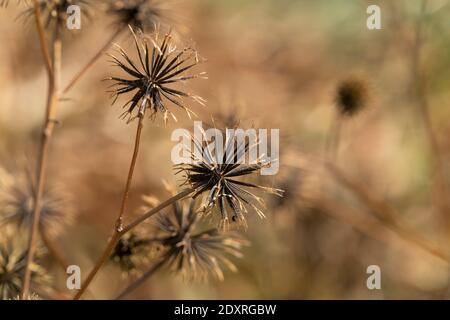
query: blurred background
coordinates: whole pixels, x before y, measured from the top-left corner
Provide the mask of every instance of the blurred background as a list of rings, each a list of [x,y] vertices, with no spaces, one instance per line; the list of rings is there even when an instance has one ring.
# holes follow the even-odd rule
[[[189,90],[208,100],[207,107],[191,104],[192,108],[204,122],[240,120],[240,127],[280,128],[280,170],[278,175],[258,178],[260,183],[285,189],[285,198],[267,197],[266,220],[250,214],[248,231],[238,230],[250,243],[241,259],[233,259],[239,269],[237,273],[226,272],[224,282],[187,283],[167,272],[159,272],[128,297],[139,299],[441,299],[450,294],[450,219],[447,166],[450,147],[450,76],[450,0],[421,1],[229,0],[176,0],[168,3],[171,24],[178,41],[192,42],[207,61],[196,69],[207,72],[209,79],[189,82]],[[118,211],[133,147],[135,125],[120,120],[120,104],[112,106],[104,77],[120,74],[105,55],[62,99],[49,156],[48,185],[69,198],[63,210],[76,218],[54,239],[69,263],[79,265],[85,277],[105,245]],[[18,17],[27,7],[11,2],[7,8],[0,8],[0,164],[2,176],[12,178],[25,168],[34,168],[46,100],[47,82],[33,20]],[[161,118],[145,122],[141,147],[128,207],[130,214],[139,212],[144,194],[167,198],[162,179],[178,184],[170,159],[171,133],[175,128],[193,129],[192,122],[181,112],[174,110],[179,122],[171,121],[165,126]],[[67,31],[63,41],[62,80],[65,85],[111,36],[113,17],[94,9],[79,31]],[[337,93],[342,83],[356,76],[365,87],[364,109],[352,116],[338,116]],[[115,265],[109,264],[99,273],[86,298],[109,299],[129,281]],[[50,255],[44,262],[56,290],[66,294],[64,272]],[[382,29],[368,31],[366,9],[371,4],[380,5]],[[381,267],[381,290],[369,290],[366,285],[370,264]],[[331,158],[327,153],[327,141],[335,134],[336,120],[339,124],[339,147]],[[132,52],[132,39],[125,36],[116,41]]]

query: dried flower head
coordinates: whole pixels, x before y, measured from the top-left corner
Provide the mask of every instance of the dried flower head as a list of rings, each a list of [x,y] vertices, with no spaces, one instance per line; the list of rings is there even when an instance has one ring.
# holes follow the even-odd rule
[[[151,40],[153,48],[150,53],[147,38],[140,37],[139,41],[133,30],[131,29],[134,37],[136,50],[139,58],[139,64],[133,62],[129,55],[118,45],[118,51],[126,62],[122,63],[119,59],[112,55],[113,63],[127,73],[130,78],[128,79],[116,77],[111,77],[107,79],[115,82],[112,86],[116,88],[111,92],[114,98],[114,103],[119,96],[123,94],[133,92],[133,96],[123,107],[129,105],[128,110],[123,113],[122,117],[129,116],[128,122],[132,120],[136,117],[143,117],[148,108],[151,110],[151,116],[155,116],[158,111],[162,113],[166,122],[169,114],[176,120],[176,119],[165,103],[169,102],[185,110],[190,118],[193,113],[183,102],[183,98],[190,98],[204,105],[204,99],[168,86],[196,78],[205,78],[203,72],[198,74],[188,75],[183,74],[198,64],[200,60],[196,51],[190,47],[186,47],[178,51],[173,43],[170,33],[165,35],[160,45],[157,44],[157,38],[155,41]],[[132,114],[137,108],[137,115],[133,117]]]
[[[19,174],[11,178],[5,183],[0,183],[0,225],[13,225],[28,231],[31,226],[32,222],[36,189],[35,185],[29,175],[29,174]],[[45,188],[42,203],[40,218],[40,226],[47,235],[56,236],[60,234],[67,226],[73,222],[74,216],[62,192],[57,192],[53,189]]]
[[[344,116],[352,116],[354,115],[366,107],[368,98],[368,90],[367,86],[365,82],[359,79],[355,78],[351,78],[339,83],[336,94],[336,103],[339,113]]]
[[[237,222],[245,227],[247,226],[244,214],[248,213],[248,207],[254,209],[261,218],[265,216],[260,207],[265,205],[263,199],[248,189],[254,189],[282,196],[283,191],[279,189],[261,186],[238,179],[259,172],[263,168],[270,165],[270,161],[260,157],[253,163],[245,163],[245,158],[253,149],[258,147],[259,141],[252,144],[246,139],[238,138],[237,131],[231,130],[226,130],[225,141],[222,154],[218,152],[212,153],[211,144],[204,138],[200,141],[192,135],[191,139],[194,146],[190,163],[178,165],[178,173],[184,173],[185,180],[184,184],[194,189],[193,198],[203,195],[203,202],[202,209],[204,213],[209,213],[217,206],[220,214],[220,224],[222,228],[228,228],[230,214],[232,222]]]
[[[165,16],[165,10],[162,6],[162,1],[158,0],[114,0],[110,2],[109,12],[117,16],[118,18],[117,22],[120,28],[129,25],[144,32],[154,32]]]
[[[227,256],[232,256],[238,258],[242,257],[241,249],[244,245],[248,245],[248,242],[231,233],[225,234],[220,233],[217,228],[207,229],[202,231],[198,220],[198,216],[195,212],[194,207],[194,200],[187,204],[186,200],[183,204],[176,202],[173,206],[173,210],[168,214],[160,214],[157,218],[156,224],[161,234],[158,238],[163,250],[162,258],[165,264],[170,266],[175,272],[179,273],[186,279],[198,279],[203,280],[210,276],[222,281],[224,277],[223,269],[226,268],[234,272],[237,270],[236,266],[231,262]]]
[[[66,25],[66,22],[68,18],[68,8],[73,5],[76,5],[80,7],[82,11],[84,17],[89,17],[90,13],[89,9],[92,1],[90,0],[38,0],[38,1],[45,25],[47,27],[57,24],[61,27]],[[31,8],[24,13],[29,16],[34,15],[34,10],[35,9]]]
[[[137,271],[139,266],[140,265],[147,260],[150,245],[153,242],[149,239],[144,238],[134,232],[129,232],[122,237],[118,242],[115,247],[111,255],[110,259],[120,267],[122,271],[128,273],[132,273]]]
[[[25,241],[21,238],[15,237],[14,238],[10,235],[6,235],[3,233],[0,239],[0,300],[12,299],[20,294],[22,286],[22,281],[26,263],[27,250]],[[31,266],[31,285],[34,290],[42,288],[49,284],[49,279],[44,270],[36,261],[39,261],[43,254],[42,248],[38,248],[36,251],[36,255]]]

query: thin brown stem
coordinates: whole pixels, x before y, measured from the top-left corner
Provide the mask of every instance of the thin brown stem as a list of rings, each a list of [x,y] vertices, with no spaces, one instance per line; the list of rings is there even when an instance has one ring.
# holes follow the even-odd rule
[[[80,290],[76,294],[73,299],[76,300],[80,299],[100,269],[109,257],[117,242],[121,236],[152,216],[173,203],[187,196],[193,192],[192,188],[183,191],[165,201],[154,208],[145,213],[141,216],[137,218],[127,225],[121,229],[115,228],[112,236],[111,236],[105,249],[86,279],[83,283]]]
[[[102,47],[88,62],[72,79],[67,86],[63,89],[63,94],[65,94],[71,90],[72,88],[85,74],[100,58],[111,46],[114,41],[119,38],[126,28],[121,27],[115,32],[113,34]]]
[[[369,223],[362,218],[357,224],[360,230],[364,224],[364,229],[368,228],[375,223],[392,232],[410,244],[450,264],[450,257],[444,250],[432,243],[427,239],[418,234],[414,231],[404,227],[399,224],[396,217],[398,216],[394,209],[386,203],[376,199],[369,191],[360,184],[353,181],[349,178],[338,168],[326,161],[324,164],[326,168],[338,182],[350,190],[374,215],[376,219],[373,222]],[[286,164],[296,168],[302,168],[295,162],[289,163]],[[350,225],[355,225],[354,220]],[[342,211],[349,211],[347,209]]]
[[[139,114],[134,149],[131,162],[125,187],[123,195],[120,210],[116,222],[116,228],[120,230],[123,226],[123,216],[125,212],[130,190],[137,159],[139,151],[140,144],[140,140],[143,126],[143,121],[144,117],[143,114]]]
[[[164,260],[160,260],[153,265],[145,272],[141,275],[134,281],[121,291],[114,299],[115,300],[120,300],[127,296],[130,293],[136,289],[140,286],[157,271],[158,271],[163,264],[164,264]]]
[[[449,263],[450,259],[449,255],[416,232],[405,227],[400,224],[397,219],[398,215],[393,208],[386,203],[377,199],[361,184],[354,182],[349,178],[337,167],[329,163],[325,163],[329,171],[337,181],[343,185],[356,195],[358,198],[375,216],[382,225],[392,231],[405,240],[427,252]]]
[[[37,189],[34,200],[33,219],[30,230],[28,248],[22,288],[21,294],[22,298],[28,295],[30,285],[31,273],[31,266],[35,249],[35,244],[38,233],[42,202],[42,198],[45,185],[45,174],[47,162],[49,146],[55,124],[55,119],[59,98],[61,67],[62,46],[59,27],[58,23],[55,28],[55,32],[53,42],[53,59],[52,76],[49,80],[49,94],[47,102],[45,122],[43,127],[40,146],[38,155],[37,172]]]
[[[49,78],[51,78],[52,70],[51,60],[49,51],[47,45],[47,44],[44,27],[43,25],[42,16],[39,4],[37,0],[33,0],[34,12],[36,24],[36,26],[39,38],[41,51]]]
[[[427,90],[426,79],[423,70],[421,69],[422,47],[424,40],[424,20],[427,9],[427,0],[422,0],[421,11],[417,21],[415,35],[415,40],[412,52],[411,61],[411,69],[412,73],[411,86],[412,95],[415,99],[419,116],[422,121],[426,137],[430,146],[430,150],[433,158],[433,169],[435,177],[436,205],[437,209],[440,214],[445,228],[444,231],[450,234],[450,205],[448,201],[448,185],[445,176],[445,166],[443,162],[442,155],[435,129],[433,128],[427,94]]]
[[[131,230],[161,210],[175,202],[179,200],[184,198],[192,193],[194,190],[193,188],[189,188],[179,193],[145,213],[128,224],[124,227],[122,233],[125,233]]]
[[[349,207],[344,207],[334,201],[327,201],[325,198],[316,204],[321,210],[324,213],[340,220],[356,229],[358,231],[376,240],[389,244],[391,241],[389,234],[395,235],[413,247],[440,259],[450,265],[450,259],[449,255],[429,243],[417,238],[411,237],[408,233],[403,230],[401,231],[390,228],[389,226],[381,223],[374,218],[364,217],[357,217],[360,216],[357,212],[352,212],[353,209]],[[344,212],[347,214],[338,214],[338,212]]]

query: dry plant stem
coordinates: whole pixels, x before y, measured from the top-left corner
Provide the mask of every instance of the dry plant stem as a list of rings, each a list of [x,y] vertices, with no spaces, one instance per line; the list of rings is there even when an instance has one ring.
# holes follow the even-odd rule
[[[326,162],[326,165],[332,175],[343,185],[354,193],[358,197],[361,202],[365,204],[376,217],[383,226],[396,233],[400,237],[427,252],[449,263],[450,259],[449,255],[412,230],[407,229],[399,224],[396,218],[399,215],[388,204],[378,200],[368,192],[368,190],[361,185],[347,178],[342,171],[332,164]]]
[[[325,199],[320,201],[317,205],[323,212],[331,217],[336,218],[356,229],[358,231],[376,240],[389,244],[391,243],[389,233],[395,235],[407,243],[412,244],[414,248],[418,248],[447,263],[450,264],[450,257],[446,254],[438,249],[428,244],[424,245],[422,242],[414,240],[414,241],[404,232],[399,233],[398,230],[394,230],[385,225],[382,224],[374,218],[368,219],[368,217],[362,218],[353,213],[351,208],[341,206],[334,201],[332,202]],[[339,214],[336,212],[344,212],[347,214]]]
[[[142,132],[144,115],[141,112],[138,117],[138,122],[134,148],[133,154],[129,170],[126,184],[124,192],[118,217],[116,221],[116,228],[121,229],[123,226],[123,216],[125,212],[126,208],[126,204],[128,199],[134,172],[135,167],[139,151],[141,135]]]
[[[22,298],[28,295],[31,275],[31,266],[35,249],[35,244],[38,234],[42,198],[45,185],[45,175],[48,153],[49,146],[55,124],[55,117],[59,98],[61,66],[62,45],[60,35],[59,25],[56,25],[53,43],[53,63],[51,76],[49,80],[49,94],[47,102],[45,122],[43,127],[40,146],[38,155],[37,172],[37,189],[34,200],[33,219],[30,231],[26,263],[21,294]]]
[[[141,285],[157,271],[158,271],[163,264],[164,264],[164,260],[160,260],[149,268],[148,270],[141,275],[118,294],[114,299],[115,300],[120,300],[127,296],[130,293],[136,289]]]
[[[130,223],[121,229],[115,228],[113,234],[110,238],[107,245],[98,261],[97,261],[95,265],[82,285],[80,289],[74,297],[73,299],[76,300],[80,299],[102,266],[108,259],[117,242],[124,234],[132,229],[144,221],[168,206],[192,193],[193,189],[190,188],[183,191],[165,201],[134,220]]]
[[[43,24],[41,12],[39,4],[37,0],[33,0],[34,12],[36,22],[36,26],[39,38],[40,44],[40,46],[44,60],[49,79],[51,76],[52,72],[52,68],[50,54],[48,50],[47,44],[44,27]]]
[[[325,151],[326,158],[332,161],[336,161],[340,143],[341,130],[342,124],[342,117],[337,113],[336,113],[331,123],[330,128],[328,134],[326,138]]]
[[[74,77],[64,89],[62,94],[65,94],[70,91],[70,90],[83,76],[97,61],[111,46],[114,41],[119,38],[122,33],[127,29],[123,27],[121,27],[111,36],[105,44],[88,62]]]
[[[423,41],[424,25],[424,18],[427,8],[427,1],[423,0],[422,2],[420,15],[416,24],[415,41],[412,53],[411,61],[412,79],[412,91],[416,100],[419,115],[422,120],[426,136],[430,146],[434,162],[434,167],[436,178],[436,203],[445,227],[445,232],[450,233],[450,207],[448,201],[448,186],[445,178],[443,161],[441,151],[435,131],[432,125],[426,89],[426,85],[423,72],[421,70],[421,49]]]
[[[377,224],[394,233],[409,243],[450,264],[450,256],[441,249],[437,247],[429,241],[421,236],[416,234],[414,231],[408,230],[398,224],[395,219],[397,215],[393,209],[387,204],[374,198],[371,194],[360,185],[351,180],[340,170],[332,164],[325,162],[324,165],[337,181],[344,185],[358,197],[363,204],[375,214],[377,219],[372,224],[377,223]],[[365,223],[363,219],[361,223],[357,222],[358,226],[357,229],[362,229]],[[288,165],[299,169],[298,163],[289,163]],[[354,221],[350,219],[350,225],[355,225]],[[345,216],[342,220],[347,221]],[[366,227],[370,226],[366,222]],[[332,206],[328,207],[331,211]],[[325,208],[322,205],[321,208]]]

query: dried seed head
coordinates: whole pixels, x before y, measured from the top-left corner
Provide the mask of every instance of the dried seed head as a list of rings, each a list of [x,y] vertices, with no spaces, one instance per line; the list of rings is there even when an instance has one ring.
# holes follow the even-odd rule
[[[366,107],[368,100],[368,89],[366,84],[363,80],[355,78],[350,78],[340,83],[337,88],[336,97],[336,103],[338,110],[341,115],[350,117],[358,113],[358,112]]]
[[[151,117],[155,116],[157,112],[162,112],[165,123],[170,115],[176,121],[175,117],[167,107],[167,103],[171,103],[185,110],[190,118],[193,113],[183,102],[184,98],[189,98],[203,105],[204,101],[202,98],[176,89],[169,86],[197,78],[205,78],[204,73],[186,75],[185,73],[199,63],[199,58],[197,53],[194,49],[187,47],[178,51],[173,43],[170,33],[165,35],[160,45],[157,44],[157,40],[151,40],[152,49],[150,53],[148,42],[146,38],[138,38],[131,28],[135,42],[135,46],[139,59],[138,63],[133,62],[127,53],[118,45],[118,52],[126,62],[121,62],[116,56],[111,55],[114,65],[119,67],[128,74],[129,78],[111,77],[107,79],[114,81],[112,93],[115,102],[120,95],[133,92],[133,97],[123,107],[130,105],[127,110],[122,115],[122,117],[128,117],[128,123],[137,117],[143,117],[146,111],[150,109]]]
[[[258,190],[282,196],[283,190],[258,185],[240,180],[241,177],[259,173],[262,168],[270,165],[270,161],[260,157],[253,163],[248,164],[244,161],[246,157],[254,148],[258,148],[259,142],[252,145],[246,140],[237,137],[237,131],[231,131],[227,130],[225,134],[225,141],[222,155],[218,153],[214,154],[211,150],[211,144],[207,144],[207,139],[203,137],[202,141],[198,141],[195,137],[191,137],[194,148],[191,154],[192,163],[177,165],[178,173],[184,173],[185,184],[194,189],[193,199],[203,194],[202,211],[207,214],[217,207],[220,214],[220,226],[225,229],[229,227],[229,216],[235,222],[246,227],[247,223],[244,214],[248,213],[248,208],[252,208],[261,217],[265,216],[260,207],[264,207],[264,200],[248,189]]]
[[[173,210],[168,214],[160,214],[157,218],[156,225],[160,232],[159,241],[163,249],[162,258],[165,264],[188,280],[205,280],[210,276],[219,280],[223,280],[224,276],[223,269],[225,268],[235,272],[238,268],[227,258],[230,256],[238,258],[242,257],[241,250],[243,246],[248,245],[248,242],[234,234],[229,233],[225,234],[219,232],[217,228],[209,229],[202,229],[198,220],[198,216],[194,210],[194,200],[189,202],[176,202],[173,206]]]
[[[27,231],[31,227],[34,207],[34,203],[36,188],[29,175],[19,173],[0,184],[0,226],[5,225],[15,226]],[[58,236],[63,230],[74,221],[74,213],[65,198],[64,194],[53,189],[47,188],[44,192],[42,199],[42,204],[40,218],[40,226],[46,234],[53,237]]]
[[[138,267],[144,263],[148,259],[150,246],[152,242],[148,239],[144,238],[133,232],[129,232],[122,237],[118,242],[115,247],[110,259],[120,267],[123,272],[128,273],[133,273],[138,271]]]
[[[22,281],[25,269],[27,252],[26,242],[21,238],[16,235],[13,237],[2,232],[2,235],[0,239],[0,300],[12,299],[20,294],[22,287]],[[38,263],[39,259],[42,258],[43,252],[42,248],[38,247],[35,257],[31,266],[31,284],[33,291],[44,289],[49,283],[49,278],[42,267]]]
[[[50,27],[56,24],[60,26],[65,26],[68,18],[68,8],[73,5],[76,5],[80,7],[84,18],[90,16],[90,6],[92,2],[91,0],[38,0],[40,8],[42,14],[45,27]],[[30,16],[34,15],[34,9],[30,7],[25,13],[25,15]]]
[[[117,22],[119,24],[119,28],[129,25],[144,32],[149,33],[156,31],[156,26],[160,25],[165,16],[165,9],[163,9],[161,0],[113,0],[110,5],[109,12],[117,16],[118,17]]]

